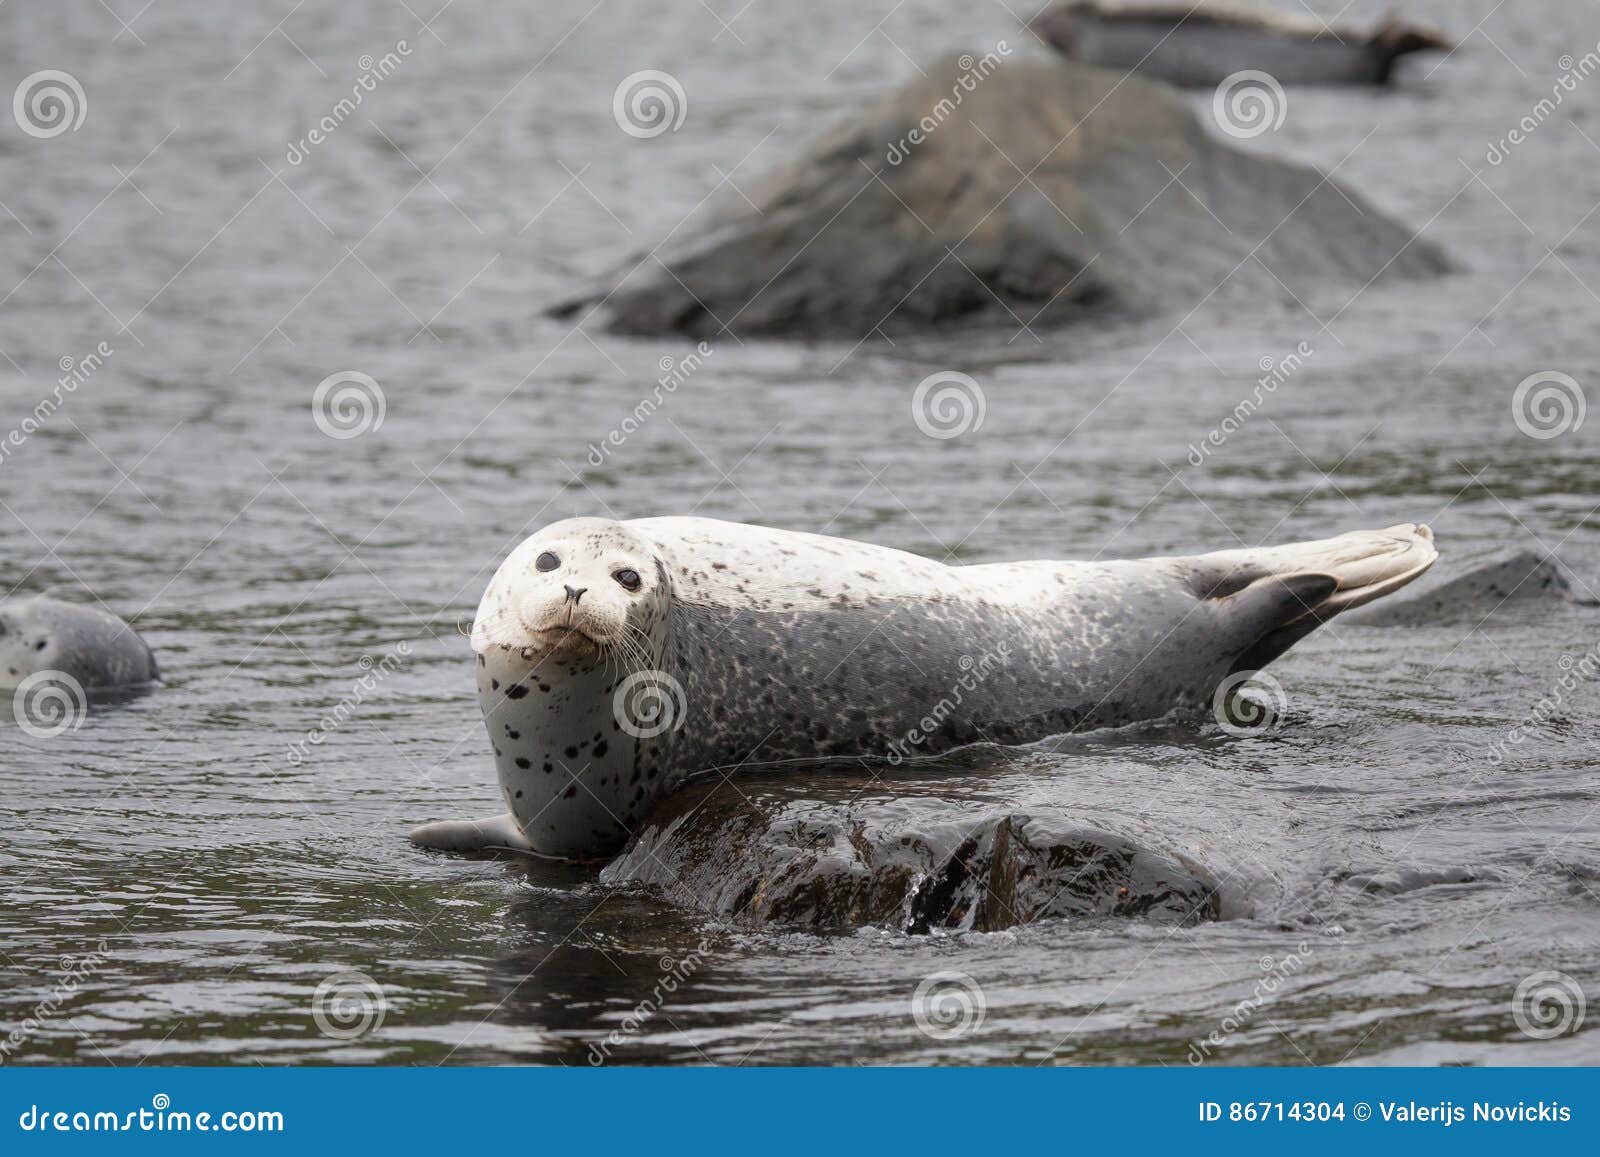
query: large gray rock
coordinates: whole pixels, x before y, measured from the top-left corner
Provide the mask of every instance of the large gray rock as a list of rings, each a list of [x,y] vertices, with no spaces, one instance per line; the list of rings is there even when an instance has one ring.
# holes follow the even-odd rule
[[[858,795],[852,800],[816,800],[779,783],[746,782],[691,785],[662,803],[638,837],[600,875],[604,883],[652,886],[680,905],[754,926],[781,925],[816,931],[842,931],[871,925],[916,933],[941,928],[994,931],[1050,917],[1134,916],[1177,925],[1218,918],[1222,909],[1216,883],[1207,871],[1180,854],[1155,851],[1129,837],[1050,815],[1024,815],[921,796]]]
[[[1585,606],[1596,606],[1596,602],[1554,557],[1534,550],[1513,550],[1469,567],[1466,571],[1441,579],[1415,593],[1351,612],[1342,618],[1349,624],[1380,626],[1427,626],[1479,621],[1505,608],[1533,602],[1562,603]]]
[[[1102,310],[1138,316],[1191,308],[1210,295],[1305,296],[1331,283],[1438,274],[1448,267],[1439,250],[1311,168],[1240,149],[1201,123],[1179,94],[1166,86],[1068,62],[1029,62],[990,55],[982,60],[951,58],[929,69],[929,74],[839,125],[794,161],[715,205],[682,244],[551,310],[562,317],[600,301],[609,327],[620,332],[860,337],[969,324],[1050,326]]]

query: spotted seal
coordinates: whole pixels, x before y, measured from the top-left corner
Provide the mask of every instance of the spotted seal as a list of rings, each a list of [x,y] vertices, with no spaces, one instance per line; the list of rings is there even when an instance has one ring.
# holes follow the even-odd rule
[[[1371,31],[1331,26],[1317,18],[1224,3],[1109,3],[1104,0],[1067,0],[1046,9],[1029,23],[1029,29],[1067,58],[1095,66],[1135,71],[1181,86],[1212,87],[1239,73],[1258,69],[1283,84],[1388,84],[1400,56],[1421,51],[1453,51],[1455,43],[1435,30],[1391,18]]]
[[[958,566],[855,541],[686,516],[621,522],[587,517],[556,522],[528,538],[507,557],[487,587],[472,628],[479,696],[509,814],[487,820],[435,822],[411,833],[418,846],[455,852],[505,848],[576,859],[616,851],[657,800],[694,775],[829,759],[926,757],[976,742],[1021,743],[1068,731],[1133,722],[1206,701],[1230,674],[1265,664],[1330,616],[1396,590],[1426,570],[1437,557],[1428,528],[1409,524],[1300,544],[1169,558],[1097,562],[1036,561]]]
[[[63,676],[76,682],[82,690],[131,688],[154,682],[160,677],[150,648],[128,623],[111,612],[96,607],[70,603],[40,595],[0,604],[0,688],[13,689],[23,685],[28,678]]]

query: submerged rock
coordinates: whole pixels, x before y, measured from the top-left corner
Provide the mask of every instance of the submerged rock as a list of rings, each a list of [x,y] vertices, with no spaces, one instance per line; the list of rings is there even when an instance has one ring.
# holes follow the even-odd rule
[[[1375,276],[1432,276],[1448,268],[1441,251],[1313,169],[1239,149],[1204,127],[1179,94],[1165,86],[1071,63],[1003,59],[992,52],[981,59],[953,58],[835,128],[798,158],[715,205],[677,248],[628,265],[628,272],[550,310],[563,317],[596,303],[614,332],[864,337],[968,324],[1050,326],[1103,310],[1137,317],[1195,306],[1220,291],[1298,298],[1337,280],[1362,285]]]
[[[1219,918],[1222,909],[1217,884],[1206,871],[1180,854],[1156,852],[1127,837],[1051,815],[1027,815],[927,798],[867,798],[821,801],[748,782],[691,785],[663,802],[634,842],[600,876],[604,883],[655,886],[676,903],[754,926],[785,925],[815,931],[840,931],[875,925],[919,934],[937,928],[995,931],[1050,917],[1120,916],[1183,924]]]
[[[1397,59],[1419,51],[1452,51],[1455,43],[1434,30],[1391,18],[1370,31],[1330,25],[1308,12],[1304,16],[1218,3],[1111,3],[1104,0],[1070,0],[1050,7],[1031,21],[1028,28],[1065,57],[1087,64],[1137,72],[1182,86],[1211,87],[1249,69],[1264,72],[1281,84],[1387,84]]]
[[[1554,557],[1534,550],[1518,550],[1499,555],[1406,597],[1401,597],[1345,614],[1342,621],[1356,625],[1390,626],[1443,625],[1481,620],[1508,605],[1538,601],[1553,601],[1585,606],[1600,605],[1575,583],[1570,573]]]

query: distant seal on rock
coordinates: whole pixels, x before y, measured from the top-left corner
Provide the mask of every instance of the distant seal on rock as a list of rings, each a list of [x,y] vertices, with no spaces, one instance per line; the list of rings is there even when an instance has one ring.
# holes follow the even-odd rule
[[[1429,529],[1409,524],[1301,544],[1132,561],[1078,562],[1035,561],[958,567],[866,543],[701,518],[669,517],[627,521],[581,518],[553,523],[519,545],[493,575],[472,627],[479,695],[509,813],[489,820],[430,824],[412,832],[417,845],[444,850],[512,849],[571,858],[604,856],[623,845],[655,802],[693,776],[844,757],[904,761],[984,741],[1015,745],[1074,730],[1129,723],[1206,702],[1230,674],[1259,668],[1334,614],[1394,591],[1428,569],[1437,556]]]
[[[1064,57],[1089,65],[1133,71],[1181,86],[1213,87],[1240,72],[1265,72],[1281,84],[1387,84],[1400,57],[1423,50],[1452,51],[1455,43],[1432,29],[1391,19],[1369,32],[1331,26],[1312,16],[1301,17],[1227,4],[1108,3],[1100,0],[1072,0],[1048,8],[1030,22],[1029,28]]]
[[[41,596],[36,596],[0,604],[0,688],[15,689],[31,676],[53,673],[71,678],[84,690],[127,688],[154,682],[160,677],[151,650],[129,624],[109,611]]]

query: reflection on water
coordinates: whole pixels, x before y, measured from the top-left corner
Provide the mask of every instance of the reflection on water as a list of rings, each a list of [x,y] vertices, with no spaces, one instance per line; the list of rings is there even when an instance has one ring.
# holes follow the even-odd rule
[[[756,1063],[1189,1063],[1197,1040],[1225,1063],[1596,1060],[1594,1028],[1541,1041],[1517,1027],[1511,994],[1532,973],[1559,972],[1600,993],[1595,689],[1581,686],[1497,763],[1485,757],[1600,636],[1593,609],[1532,603],[1468,622],[1390,630],[1333,624],[1273,667],[1288,696],[1282,728],[1248,739],[1173,725],[952,761],[916,788],[930,798],[1042,811],[1180,848],[1223,880],[1234,918],[1187,927],[1117,919],[1057,920],[996,933],[815,935],[727,926],[649,892],[601,886],[594,868],[426,857],[405,842],[412,824],[496,810],[493,774],[461,630],[496,563],[529,525],[576,513],[697,513],[859,537],[955,560],[1162,553],[1429,520],[1451,566],[1510,545],[1558,550],[1587,586],[1600,586],[1594,427],[1539,441],[1517,431],[1508,402],[1518,380],[1545,369],[1600,382],[1591,344],[1600,262],[1588,216],[1600,195],[1578,108],[1493,166],[1481,156],[1541,96],[1566,45],[1600,39],[1594,16],[1557,4],[1412,4],[1458,33],[1482,18],[1499,51],[1463,51],[1393,93],[1292,90],[1285,128],[1254,143],[1324,166],[1453,250],[1466,271],[1434,286],[1331,287],[1315,300],[1216,301],[1153,324],[849,347],[726,343],[596,467],[586,451],[630,414],[686,343],[614,339],[539,317],[537,305],[666,234],[726,177],[739,184],[921,58],[1010,31],[1004,8],[838,4],[730,14],[734,37],[697,6],[453,4],[425,32],[402,4],[307,5],[295,12],[185,1],[148,8],[131,39],[91,5],[0,8],[10,73],[68,68],[90,98],[82,128],[44,141],[5,128],[0,372],[17,418],[104,341],[93,376],[0,463],[4,589],[100,600],[136,621],[159,655],[165,684],[47,740],[0,729],[0,1027],[22,1033],[7,1063],[302,1062],[458,1063],[636,1061]],[[670,67],[689,96],[683,128],[645,141],[615,130],[609,103],[621,76]],[[981,381],[989,404],[982,429],[941,441],[916,431],[909,397],[926,374],[952,367]],[[347,371],[369,376],[384,398],[358,437],[329,437],[312,410],[317,383]],[[1186,458],[1274,360],[1308,343],[1304,366],[1198,467]],[[298,164],[285,153],[402,37],[415,51]],[[945,991],[958,1033],[944,1033],[924,982],[947,973],[970,980]],[[792,782],[825,800],[849,795],[821,772]]]

